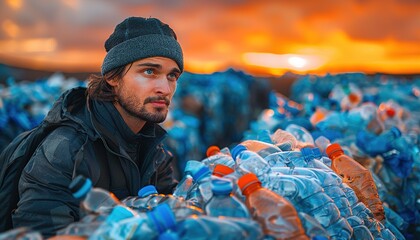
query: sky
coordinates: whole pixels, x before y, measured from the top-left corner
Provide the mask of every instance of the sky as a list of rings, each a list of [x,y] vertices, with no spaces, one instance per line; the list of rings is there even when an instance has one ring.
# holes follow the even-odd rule
[[[186,72],[209,73],[233,68],[257,75],[281,75],[288,71],[299,73],[313,73],[318,74],[348,72],[403,74],[420,73],[420,0],[414,0],[289,0],[150,0],[0,0],[0,62],[35,69],[76,72],[81,71],[99,72],[105,54],[104,43],[119,22],[130,16],[155,17],[170,25],[174,30],[183,49]]]

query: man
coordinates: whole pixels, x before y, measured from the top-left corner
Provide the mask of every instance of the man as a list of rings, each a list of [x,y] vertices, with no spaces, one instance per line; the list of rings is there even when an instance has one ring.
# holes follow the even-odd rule
[[[19,184],[20,201],[12,217],[14,227],[27,226],[40,231],[47,237],[54,235],[56,231],[79,219],[79,201],[73,197],[68,187],[74,176],[81,174],[91,179],[95,186],[104,188],[112,192],[121,199],[131,195],[137,195],[137,191],[143,186],[150,184],[155,185],[159,192],[166,194],[171,193],[176,184],[171,166],[172,156],[161,143],[166,133],[158,124],[165,120],[171,100],[176,89],[178,79],[183,70],[183,54],[174,32],[169,26],[154,18],[129,17],[118,25],[105,43],[107,54],[103,62],[100,76],[91,76],[87,88],[75,88],[64,93],[56,102],[44,121],[49,124],[59,126],[51,132],[37,149],[23,171]]]

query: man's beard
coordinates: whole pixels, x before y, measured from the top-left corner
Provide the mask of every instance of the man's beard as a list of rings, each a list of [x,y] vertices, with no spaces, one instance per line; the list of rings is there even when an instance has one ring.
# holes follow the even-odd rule
[[[157,123],[161,123],[165,120],[167,115],[167,111],[163,108],[156,108],[157,113],[152,113],[148,111],[147,110],[145,106],[148,103],[159,100],[164,100],[165,102],[168,107],[170,102],[167,98],[163,97],[149,97],[144,100],[143,104],[140,108],[136,105],[136,101],[133,97],[121,98],[121,95],[117,95],[117,100],[124,111],[125,111],[131,116],[149,122]]]

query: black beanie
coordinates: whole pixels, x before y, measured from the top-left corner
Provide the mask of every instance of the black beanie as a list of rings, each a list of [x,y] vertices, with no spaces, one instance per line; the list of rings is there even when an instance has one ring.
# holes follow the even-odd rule
[[[107,52],[102,65],[101,73],[103,75],[111,70],[125,65],[135,61],[149,57],[154,57],[158,56],[170,58],[176,62],[181,71],[183,71],[183,55],[181,47],[177,41],[176,33],[166,24],[155,18],[129,17],[115,27],[115,30],[105,42],[105,48]]]

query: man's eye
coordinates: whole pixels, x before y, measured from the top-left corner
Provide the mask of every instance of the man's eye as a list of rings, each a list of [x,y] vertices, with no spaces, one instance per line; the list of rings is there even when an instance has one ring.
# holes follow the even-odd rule
[[[147,69],[143,72],[149,75],[153,74],[154,73],[153,69]]]
[[[172,73],[168,75],[168,78],[172,80],[177,80],[178,78],[178,74]]]

